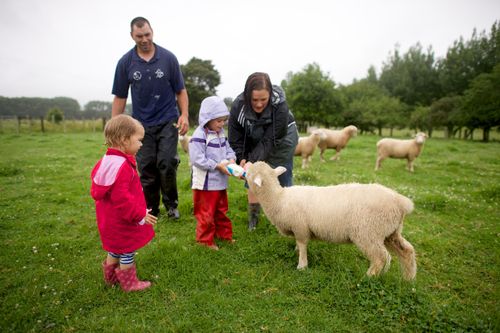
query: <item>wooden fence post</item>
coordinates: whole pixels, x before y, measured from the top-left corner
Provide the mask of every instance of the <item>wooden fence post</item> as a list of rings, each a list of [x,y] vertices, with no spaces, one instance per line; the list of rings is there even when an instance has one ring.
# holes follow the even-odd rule
[[[44,125],[44,117],[42,116],[40,117],[41,125],[41,132],[43,133],[45,132]]]

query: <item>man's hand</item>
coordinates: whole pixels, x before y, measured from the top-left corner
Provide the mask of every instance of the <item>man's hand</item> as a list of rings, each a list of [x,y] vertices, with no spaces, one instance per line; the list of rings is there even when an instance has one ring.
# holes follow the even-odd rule
[[[189,128],[189,121],[187,116],[181,115],[178,119],[177,126],[180,135],[184,135],[188,132]]]

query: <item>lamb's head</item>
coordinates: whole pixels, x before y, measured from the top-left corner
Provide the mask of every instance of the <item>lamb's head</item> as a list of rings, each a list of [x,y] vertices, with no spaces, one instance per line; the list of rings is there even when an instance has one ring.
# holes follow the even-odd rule
[[[423,145],[427,137],[426,133],[420,132],[413,137],[415,138],[415,142],[419,145]]]
[[[345,129],[350,136],[353,137],[357,135],[357,131],[358,131],[357,127],[353,125],[348,125],[350,126],[345,127]]]
[[[248,184],[251,191],[258,196],[263,190],[263,187],[269,188],[270,187],[277,188],[281,187],[278,180],[278,176],[286,172],[286,168],[280,166],[274,169],[270,167],[267,163],[259,161],[252,164],[247,168],[246,173],[246,179]]]

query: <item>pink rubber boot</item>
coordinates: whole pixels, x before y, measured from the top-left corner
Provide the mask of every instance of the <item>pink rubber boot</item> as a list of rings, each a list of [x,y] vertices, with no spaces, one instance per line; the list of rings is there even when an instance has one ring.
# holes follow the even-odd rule
[[[110,286],[114,285],[118,283],[118,280],[116,275],[115,270],[118,266],[118,263],[114,264],[108,264],[107,265],[106,260],[102,263],[103,274],[106,285]]]
[[[116,268],[115,270],[117,278],[121,286],[122,290],[126,292],[142,290],[151,287],[151,282],[147,281],[142,281],[138,280],[136,273],[136,267],[134,264],[130,269],[121,270],[120,268]]]

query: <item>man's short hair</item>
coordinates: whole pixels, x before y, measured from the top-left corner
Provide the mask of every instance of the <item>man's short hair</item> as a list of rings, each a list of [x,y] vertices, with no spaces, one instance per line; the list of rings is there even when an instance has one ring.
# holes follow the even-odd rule
[[[133,19],[130,24],[131,32],[133,31],[133,27],[136,26],[139,28],[142,28],[146,23],[151,29],[151,25],[147,19],[143,17],[137,17]]]

